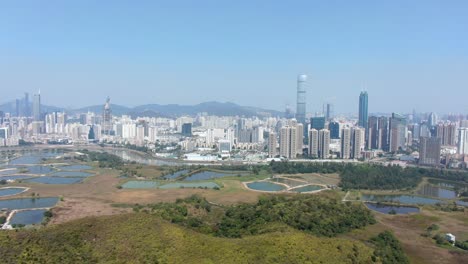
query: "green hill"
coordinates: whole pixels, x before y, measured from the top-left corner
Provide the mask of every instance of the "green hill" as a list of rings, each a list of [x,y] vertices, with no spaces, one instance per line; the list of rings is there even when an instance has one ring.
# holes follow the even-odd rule
[[[307,233],[287,228],[285,232],[277,232],[234,239],[217,237],[200,233],[165,221],[156,216],[143,213],[137,213],[114,216],[86,218],[60,225],[37,229],[29,229],[14,231],[0,231],[0,255],[3,263],[372,263],[373,249],[360,242],[336,238],[318,238]]]

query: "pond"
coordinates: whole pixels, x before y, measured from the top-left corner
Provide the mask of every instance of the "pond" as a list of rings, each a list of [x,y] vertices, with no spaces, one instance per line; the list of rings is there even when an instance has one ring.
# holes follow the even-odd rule
[[[49,176],[62,177],[88,177],[93,175],[93,174],[85,172],[77,171],[60,171],[52,174]]]
[[[9,196],[19,194],[27,190],[27,188],[19,187],[7,187],[5,188],[0,188],[0,197],[3,196]]]
[[[456,192],[452,190],[445,189],[431,184],[424,184],[418,191],[418,193],[425,196],[429,196],[439,198],[448,199],[452,199],[457,197]]]
[[[24,173],[33,174],[47,174],[53,172],[53,170],[52,168],[48,166],[43,166],[35,165],[33,166],[29,166],[22,168],[24,167],[19,168],[20,171],[24,170]]]
[[[122,185],[122,188],[127,189],[144,189],[157,188],[159,185],[159,183],[154,181],[128,181]]]
[[[73,171],[90,170],[94,168],[92,167],[87,165],[75,164],[76,165],[71,165],[59,167],[59,169],[67,171]]]
[[[387,205],[383,204],[373,203],[365,203],[366,207],[374,211],[386,214],[391,214],[389,213],[396,214],[404,214],[413,213],[417,213],[421,210],[418,207],[404,206]]]
[[[26,179],[32,178],[35,176],[27,175],[14,175],[10,176],[2,176],[1,175],[0,180],[12,180],[16,181]]]
[[[458,200],[456,202],[457,205],[468,207],[468,201]]]
[[[443,203],[443,201],[441,200],[417,196],[405,195],[364,195],[366,194],[362,195],[361,200],[365,201],[386,202],[390,202],[408,204],[430,204],[430,205],[439,203]]]
[[[206,188],[210,189],[217,188],[221,187],[217,184],[213,182],[199,182],[197,183],[171,183],[165,184],[159,187],[161,189],[166,189],[185,188]]]
[[[172,174],[169,174],[162,177],[165,179],[174,179],[181,176],[181,175],[185,174],[189,172],[189,170],[182,170],[178,171]]]
[[[443,188],[450,189],[455,189],[455,188],[463,190],[463,189],[468,190],[468,184],[464,182],[444,181],[446,180],[436,179],[429,179],[428,182],[434,185],[436,185]]]
[[[273,182],[282,183],[287,185],[291,187],[294,187],[302,185],[307,184],[307,182],[304,182],[296,180],[284,178],[273,178],[269,181]]]
[[[316,191],[324,189],[324,187],[316,185],[309,185],[305,186],[291,189],[289,191],[301,193]]]
[[[186,181],[191,181],[204,180],[218,178],[230,176],[235,176],[238,174],[229,173],[225,173],[210,171],[203,171],[191,175],[183,180]]]
[[[20,198],[16,199],[0,200],[0,209],[7,209],[11,210],[18,209],[41,208],[47,208],[55,206],[59,200],[59,198],[55,197],[50,197],[46,198]]]
[[[19,171],[15,168],[10,168],[8,169],[4,169],[0,171],[0,176],[5,175],[9,175],[17,173]]]
[[[78,183],[84,180],[83,179],[82,177],[75,178],[73,177],[60,177],[42,176],[44,177],[39,177],[28,179],[29,180],[24,180],[24,182],[38,183],[47,184],[71,184]]]
[[[28,210],[16,212],[11,219],[9,223],[11,225],[19,224],[26,225],[40,224],[43,220],[44,218],[44,214],[47,210],[43,209],[40,209],[36,210]]]
[[[285,190],[287,188],[283,185],[277,184],[271,182],[265,181],[256,181],[258,182],[254,182],[248,183],[246,184],[249,189],[261,191],[267,191],[272,192]]]
[[[19,157],[12,160],[7,164],[11,165],[34,165],[38,164],[42,162],[42,157],[37,155],[26,155]]]

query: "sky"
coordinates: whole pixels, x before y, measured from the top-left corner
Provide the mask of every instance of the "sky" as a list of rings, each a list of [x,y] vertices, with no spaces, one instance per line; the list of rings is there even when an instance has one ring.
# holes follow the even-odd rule
[[[361,1],[334,0],[320,1],[241,0],[145,1],[94,0],[66,1],[12,1],[0,0],[0,104],[18,98],[26,91],[32,93],[40,90],[43,104],[65,107],[81,107],[104,103],[107,96],[111,97],[112,103],[129,106],[153,103],[162,104],[195,104],[208,101],[233,102],[242,105],[282,110],[288,105],[294,110],[296,103],[296,79],[298,74],[307,74],[307,112],[319,112],[325,102],[333,103],[336,113],[352,113],[358,111],[358,96],[363,89],[369,92],[369,112],[409,112],[468,113],[468,0]]]

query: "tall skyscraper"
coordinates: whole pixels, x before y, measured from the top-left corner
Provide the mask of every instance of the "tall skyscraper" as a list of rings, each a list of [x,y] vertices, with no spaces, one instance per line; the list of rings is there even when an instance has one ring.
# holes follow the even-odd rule
[[[269,133],[268,144],[268,156],[271,158],[275,158],[277,154],[277,137],[276,133],[272,132]]]
[[[464,127],[459,129],[458,140],[458,154],[460,154],[464,155],[468,154],[468,128]]]
[[[29,97],[29,93],[25,93],[24,102],[24,104],[23,115],[28,117],[31,116],[30,106]]]
[[[327,159],[329,157],[330,137],[330,131],[326,129],[321,129],[323,130],[318,131],[318,156],[323,159]]]
[[[344,128],[343,130],[342,128],[341,145],[341,158],[344,159],[349,159],[351,156],[351,129],[349,128]]]
[[[318,157],[318,153],[319,139],[318,131],[315,129],[310,129],[309,132],[309,156],[312,157]]]
[[[290,159],[295,158],[297,153],[297,142],[296,144],[297,137],[296,126],[286,126],[281,128],[280,133],[280,156]]]
[[[110,135],[113,128],[112,119],[112,113],[110,103],[110,97],[107,97],[104,107],[102,115],[103,115],[102,120],[102,133],[105,135]]]
[[[304,132],[304,128],[303,124],[299,123],[296,126],[296,154],[298,155],[302,155],[303,153],[303,144]]]
[[[438,122],[438,118],[436,114],[433,112],[431,112],[428,119],[428,124],[430,128],[434,127],[437,123]]]
[[[365,91],[364,91],[360,93],[359,100],[359,120],[358,125],[363,128],[367,128],[368,116],[368,93]]]
[[[421,137],[419,141],[420,146],[419,151],[420,156],[419,157],[419,164],[424,165],[428,165],[437,166],[440,164],[441,144],[441,139],[436,137],[430,137],[432,138],[425,137]]]
[[[369,116],[368,121],[367,134],[368,134],[366,142],[366,148],[369,149],[379,149],[379,140],[380,138],[378,117],[374,116]]]
[[[379,136],[378,149],[388,152],[390,147],[389,146],[390,129],[389,128],[389,121],[387,117],[379,117],[378,123],[379,129]]]
[[[34,94],[33,103],[33,117],[34,121],[41,121],[41,99],[40,92],[39,90],[38,94]]]
[[[340,126],[338,122],[330,122],[328,126],[329,132],[330,130],[330,135],[331,139],[339,139],[340,137]]]
[[[436,133],[436,137],[441,139],[441,144],[444,146],[455,146],[457,134],[456,136],[456,124],[452,123],[444,123],[446,124],[439,123],[441,124],[437,124],[435,129]]]
[[[307,75],[302,74],[298,76],[297,83],[297,101],[296,118],[298,122],[303,124],[305,127],[306,113],[306,87]]]

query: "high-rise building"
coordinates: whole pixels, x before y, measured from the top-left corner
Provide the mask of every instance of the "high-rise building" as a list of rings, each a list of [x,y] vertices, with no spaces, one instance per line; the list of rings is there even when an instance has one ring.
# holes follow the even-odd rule
[[[364,148],[365,144],[365,129],[358,127],[354,127],[351,132],[352,136],[351,153],[351,158],[356,159],[358,159],[362,157],[361,153]]]
[[[349,128],[344,128],[342,129],[341,144],[341,158],[343,159],[347,159],[351,158],[351,129]]]
[[[29,93],[25,93],[24,102],[24,104],[23,115],[28,117],[31,116],[30,106],[29,97]]]
[[[310,124],[311,129],[313,129],[320,130],[325,128],[325,117],[313,117],[310,119],[311,125]]]
[[[268,156],[271,158],[275,158],[277,155],[277,137],[276,133],[272,132],[269,133],[268,144]]]
[[[330,121],[333,117],[333,105],[330,103],[326,103],[324,106],[323,113],[324,111],[325,115],[326,121]]]
[[[303,124],[299,123],[296,126],[296,154],[298,155],[302,155],[303,153],[303,144],[304,132],[304,128]]]
[[[306,87],[307,75],[302,74],[298,76],[297,83],[297,101],[296,118],[298,122],[303,124],[304,125],[305,125],[306,115]]]
[[[323,130],[318,131],[318,156],[323,159],[327,159],[329,157],[330,141],[330,131],[326,129],[321,129]]]
[[[328,126],[329,132],[330,130],[330,135],[331,139],[339,139],[340,137],[340,126],[338,122],[330,122]]]
[[[368,93],[365,91],[364,91],[360,93],[359,100],[359,120],[358,125],[363,128],[367,128],[368,116]]]
[[[366,142],[366,148],[369,149],[379,149],[379,142],[380,138],[379,127],[379,121],[378,117],[374,116],[370,116],[368,119],[368,123],[367,132],[368,134]]]
[[[312,157],[318,157],[319,151],[318,152],[319,146],[319,135],[317,130],[315,129],[310,129],[309,132],[309,156]]]
[[[390,147],[389,144],[390,130],[389,125],[389,121],[387,117],[379,117],[378,125],[379,127],[379,134],[378,149],[380,149],[388,152]]]
[[[280,133],[280,156],[290,159],[295,158],[297,153],[297,142],[296,144],[297,137],[296,126],[286,126],[281,128]]]
[[[403,117],[395,113],[392,113],[392,116],[390,120],[390,133],[389,144],[390,148],[389,151],[392,152],[396,152],[401,149],[406,149],[406,119]]]
[[[33,103],[33,117],[34,121],[41,121],[41,101],[40,90],[38,94],[34,94]]]
[[[102,117],[102,134],[106,135],[110,135],[113,128],[112,119],[112,112],[110,104],[110,97],[107,97],[106,102],[104,106]]]
[[[182,126],[182,132],[181,132],[183,136],[192,136],[192,123],[184,123]]]
[[[438,124],[435,128],[436,133],[436,137],[441,139],[441,144],[444,146],[455,146],[457,134],[456,133],[456,124],[452,123],[446,123],[444,124]]]
[[[440,163],[441,143],[441,139],[436,137],[430,137],[432,138],[425,137],[421,137],[419,141],[420,146],[419,149],[419,164],[423,165],[427,165],[438,166]]]
[[[468,128],[464,127],[463,128],[459,128],[458,139],[458,154],[460,154],[464,155],[468,154]]]
[[[431,128],[437,125],[438,119],[437,115],[433,112],[431,112],[428,119],[428,124],[430,128]]]

